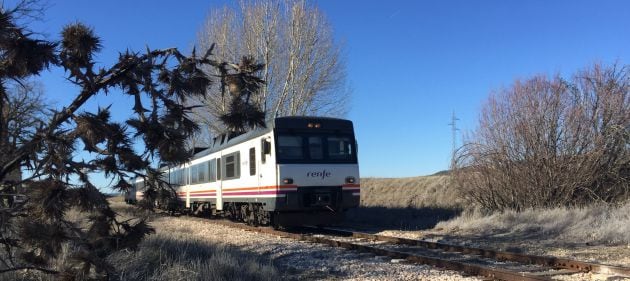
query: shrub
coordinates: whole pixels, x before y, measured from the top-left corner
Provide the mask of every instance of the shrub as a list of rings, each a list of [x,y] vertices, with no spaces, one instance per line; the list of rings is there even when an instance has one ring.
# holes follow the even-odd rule
[[[629,197],[630,155],[630,78],[627,67],[595,65],[576,74],[568,81],[559,76],[551,78],[539,76],[523,81],[516,81],[511,87],[491,96],[483,108],[478,127],[456,154],[456,184],[465,197],[483,209],[496,210],[522,210],[528,208],[582,205],[598,202],[619,202]]]

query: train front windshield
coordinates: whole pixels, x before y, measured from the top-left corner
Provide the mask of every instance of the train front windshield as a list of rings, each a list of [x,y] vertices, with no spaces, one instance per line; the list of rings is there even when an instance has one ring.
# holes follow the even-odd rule
[[[279,134],[277,137],[277,159],[279,164],[286,163],[357,163],[356,148],[353,135],[323,134],[319,134],[305,133],[303,134]]]

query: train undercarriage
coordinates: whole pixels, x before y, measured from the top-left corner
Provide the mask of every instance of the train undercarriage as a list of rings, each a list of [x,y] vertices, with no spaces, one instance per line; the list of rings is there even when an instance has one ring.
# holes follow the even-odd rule
[[[256,226],[272,226],[276,228],[281,227],[307,225],[328,225],[338,223],[343,220],[343,210],[336,211],[330,208],[321,210],[307,211],[265,211],[262,203],[225,202],[222,211],[216,210],[215,206],[208,202],[191,202],[190,207],[181,209],[181,213],[193,215],[213,217],[220,217],[242,222]]]

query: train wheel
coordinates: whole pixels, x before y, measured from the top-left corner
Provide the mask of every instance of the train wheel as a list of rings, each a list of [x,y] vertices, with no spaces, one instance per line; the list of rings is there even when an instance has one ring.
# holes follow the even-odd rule
[[[240,208],[234,203],[229,203],[229,211],[230,213],[229,218],[236,221],[240,220],[241,218]]]
[[[270,224],[273,228],[274,229],[280,229],[280,226],[278,220],[278,216],[277,212],[268,212],[270,220]]]
[[[253,225],[255,224],[255,220],[254,213],[252,209],[252,205],[250,204],[244,204],[242,205],[241,206],[241,220],[249,225]]]
[[[251,203],[249,203],[248,206],[249,213],[248,216],[249,221],[250,219],[251,225],[257,226],[259,225],[258,206]]]
[[[271,222],[271,213],[263,209],[262,205],[254,205],[253,208],[255,219],[256,224],[263,225],[269,225]]]
[[[182,207],[181,205],[180,211],[182,215],[187,216],[189,215],[189,208],[186,208],[185,203]]]
[[[223,210],[225,210],[225,216],[229,219],[234,220],[234,211],[232,207],[232,204],[228,203],[223,206]]]

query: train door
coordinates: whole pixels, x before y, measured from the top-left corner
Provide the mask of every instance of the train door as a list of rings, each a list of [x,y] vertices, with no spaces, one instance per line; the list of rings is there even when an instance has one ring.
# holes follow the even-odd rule
[[[271,147],[271,143],[269,137],[264,137],[261,139],[260,150],[260,155],[257,160],[258,165],[257,170],[258,178],[259,194],[261,189],[267,187],[275,185],[275,174],[270,172],[271,163],[270,159]]]
[[[251,180],[251,183],[255,185],[257,194],[261,194],[262,182],[260,177],[261,173],[261,167],[259,161],[259,157],[256,156],[258,150],[260,149],[255,145],[250,147],[248,151],[248,161],[249,169],[248,174]]]

